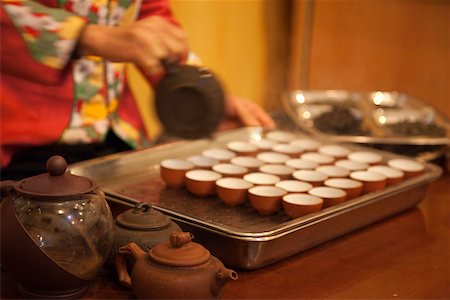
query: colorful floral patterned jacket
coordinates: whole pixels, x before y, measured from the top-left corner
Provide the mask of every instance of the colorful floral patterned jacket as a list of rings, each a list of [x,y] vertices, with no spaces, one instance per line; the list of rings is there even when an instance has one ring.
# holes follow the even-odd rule
[[[84,57],[74,60],[73,57],[77,39],[86,23],[94,23],[115,26],[152,15],[160,15],[174,22],[167,0],[62,0],[14,1],[2,0],[0,45],[1,49],[1,74],[0,83],[1,99],[0,118],[1,166],[5,166],[10,160],[13,154],[22,146],[51,144],[56,142],[71,143],[101,142],[111,127],[118,136],[134,147],[144,146],[147,142],[146,133],[134,99],[127,85],[124,64],[110,62],[98,57]]]

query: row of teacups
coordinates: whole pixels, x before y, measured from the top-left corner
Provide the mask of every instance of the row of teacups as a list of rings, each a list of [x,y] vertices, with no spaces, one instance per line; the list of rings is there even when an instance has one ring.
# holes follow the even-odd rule
[[[361,181],[365,182],[363,192],[369,192],[383,188],[385,184],[371,181],[387,181],[393,183],[400,181],[399,178],[389,178],[398,175],[392,168],[385,166],[370,167],[379,169],[367,170],[370,165],[382,164],[382,156],[374,152],[362,151],[353,152],[347,148],[339,145],[323,145],[317,141],[309,138],[298,138],[293,134],[285,132],[269,132],[265,138],[256,142],[238,141],[228,142],[227,149],[219,148],[206,149],[201,155],[194,156],[187,159],[195,168],[210,169],[219,173],[220,178],[230,176],[240,177],[249,172],[264,172],[270,174],[253,174],[248,176],[258,177],[274,175],[286,180],[295,174],[294,178],[309,181],[312,185],[317,186],[324,184],[326,179],[328,185],[335,188],[345,190],[349,199],[359,195],[356,191],[360,189]],[[218,182],[228,182],[232,185],[245,186],[245,181],[223,178]],[[397,162],[396,167],[404,168],[403,164],[410,165],[411,161]],[[332,177],[347,177],[351,171],[350,176],[359,180]],[[169,182],[165,180],[168,186],[177,187]],[[224,202],[229,205],[238,205],[233,202]],[[206,172],[214,178],[217,174]],[[197,196],[204,196],[204,193],[197,192]],[[193,174],[206,174],[203,172],[194,172]],[[184,182],[181,175],[179,181]],[[186,182],[193,180],[186,178]],[[261,184],[256,182],[250,184]],[[212,194],[214,189],[210,188]]]
[[[197,196],[204,197],[217,193],[220,199],[227,205],[239,205],[245,202],[248,197],[252,206],[261,214],[271,214],[277,211],[282,199],[283,206],[288,215],[295,217],[308,213],[313,209],[319,209],[338,204],[344,201],[358,196],[362,193],[367,193],[384,188],[387,179],[381,173],[386,172],[390,174],[397,172],[402,174],[402,171],[384,166],[373,166],[373,171],[355,171],[351,173],[358,180],[343,178],[331,178],[318,172],[309,170],[295,171],[305,176],[310,178],[321,174],[323,181],[319,184],[326,187],[313,187],[310,183],[293,180],[282,180],[277,176],[272,174],[258,173],[245,174],[244,179],[234,178],[223,178],[222,174],[209,170],[192,170],[194,166],[188,162],[173,160],[167,160],[161,163],[161,176],[169,187],[180,187],[185,181],[188,191]],[[392,160],[392,165],[404,168],[406,162],[411,172],[412,167],[418,168],[417,163],[411,160]],[[187,169],[175,170],[172,168],[179,168],[183,163]],[[174,172],[178,174],[178,182],[174,182]],[[308,191],[310,195],[301,193]],[[297,190],[291,187],[297,185]],[[266,187],[257,187],[264,184]],[[304,186],[298,189],[299,184]],[[296,179],[301,179],[295,176]]]
[[[380,154],[369,151],[360,151],[352,152],[343,146],[335,145],[326,145],[325,150],[335,149],[334,153],[342,153],[341,159],[325,154],[317,153],[307,153],[298,158],[291,158],[283,154],[270,152],[261,152],[257,157],[237,156],[229,150],[217,148],[207,149],[200,155],[190,157],[186,160],[194,164],[188,168],[211,169],[226,177],[243,177],[246,173],[260,172],[278,176],[283,180],[296,179],[308,182],[316,186],[322,185],[325,180],[329,178],[350,177],[357,180],[373,182],[380,181],[378,189],[390,184],[397,183],[407,178],[423,172],[424,166],[416,161],[400,159],[391,160],[386,163],[390,166],[383,165],[383,158]],[[227,153],[227,158],[220,161],[208,155],[212,151],[216,153],[221,152],[223,159]],[[373,191],[374,187],[368,187]],[[377,175],[371,173],[382,173]]]
[[[207,167],[211,168],[214,164],[221,163],[229,163],[247,168],[249,172],[257,171],[263,164],[276,165],[285,164],[285,167],[278,166],[278,170],[274,173],[280,176],[289,175],[290,168],[297,169],[314,169],[319,166],[328,165],[333,165],[354,171],[366,170],[370,166],[383,164],[383,157],[379,154],[373,151],[352,151],[344,146],[331,144],[323,145],[317,144],[317,151],[312,152],[308,151],[304,151],[298,147],[298,151],[283,151],[276,147],[290,147],[290,144],[276,144],[269,149],[257,151],[254,145],[249,142],[243,141],[234,141],[227,144],[227,149],[221,148],[212,148],[204,150],[201,155],[192,160],[193,164],[201,163],[201,156],[203,156],[203,167]],[[335,168],[332,169],[328,168],[330,172],[343,172]],[[274,166],[264,166],[266,173]],[[204,162],[209,160],[209,166]],[[220,167],[226,168],[224,165]],[[409,174],[405,174],[407,178]]]
[[[346,200],[346,192],[339,189],[327,187],[314,187],[308,183],[295,180],[287,180],[281,181],[278,176],[264,173],[250,173],[245,175],[244,178],[228,177],[224,177],[219,173],[211,170],[197,169],[191,169],[185,173],[184,179],[185,186],[188,191],[195,196],[200,197],[207,197],[216,194],[225,205],[232,206],[242,205],[248,201],[255,211],[262,215],[270,215],[276,213],[282,206],[288,215],[294,218],[322,209],[322,207],[326,207],[338,204]],[[161,167],[161,175],[166,184],[170,185],[173,178],[167,178],[167,172],[164,171],[169,164],[176,160],[167,160],[162,162]],[[171,187],[181,187],[179,184]]]

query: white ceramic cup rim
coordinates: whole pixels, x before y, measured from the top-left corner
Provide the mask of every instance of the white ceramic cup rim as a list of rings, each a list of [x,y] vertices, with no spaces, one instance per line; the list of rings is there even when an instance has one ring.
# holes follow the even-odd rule
[[[339,198],[344,197],[346,196],[346,192],[344,190],[330,187],[326,187],[323,186],[319,187],[315,187],[308,191],[309,194],[322,198]]]
[[[373,172],[365,171],[354,171],[356,172],[352,172],[350,175],[351,178],[356,180],[368,182],[379,182],[387,179],[386,178],[383,174]]]
[[[393,159],[388,161],[388,166],[397,169],[407,172],[419,172],[424,170],[424,165],[421,163],[417,161],[409,159]]]
[[[335,160],[335,158],[331,156],[317,152],[309,152],[301,155],[300,159],[310,160],[314,161],[320,164],[322,164],[333,163]]]
[[[366,163],[347,159],[345,160],[340,160],[336,161],[335,165],[339,167],[342,167],[347,169],[351,171],[356,171],[365,170],[370,166]]]
[[[362,187],[362,183],[359,181],[351,179],[345,178],[333,178],[326,180],[324,183],[326,186],[335,188],[346,189],[358,188]]]
[[[227,144],[228,149],[232,151],[239,152],[246,152],[244,153],[250,152],[254,152],[258,151],[258,147],[255,145],[249,142],[241,141],[232,141]]]
[[[379,173],[390,179],[400,178],[404,176],[404,172],[401,170],[386,166],[374,166],[367,169],[369,170],[367,171],[372,172]]]
[[[253,172],[255,173],[251,173],[244,175],[244,179],[254,184],[263,185],[267,185],[274,184],[280,181],[279,177],[275,175],[258,172]]]
[[[238,156],[231,159],[231,163],[236,165],[245,167],[250,168],[256,168],[264,164],[264,162],[260,160],[255,157],[245,156]]]
[[[238,190],[246,190],[254,186],[253,185],[253,184],[243,179],[239,178],[232,178],[228,177],[226,178],[222,178],[217,180],[216,183],[217,186],[227,189]]]
[[[313,195],[301,193],[292,193],[294,194],[290,194],[283,196],[283,201],[294,205],[308,206],[317,205],[323,203],[323,199],[319,197]]]
[[[269,163],[283,163],[291,158],[288,155],[271,151],[268,151],[264,152],[258,153],[256,157],[264,162]]]
[[[290,167],[283,164],[266,164],[259,167],[259,171],[265,173],[273,174],[278,176],[283,175],[289,175],[293,173],[294,171],[294,169]]]
[[[162,161],[161,161],[160,165],[165,168],[167,169],[178,170],[187,170],[191,169],[195,167],[193,163],[180,159],[166,159]]]
[[[227,149],[217,148],[211,148],[204,150],[202,153],[203,156],[209,157],[220,161],[221,160],[228,160],[236,156],[236,153],[233,152]]]
[[[258,186],[250,188],[248,192],[253,195],[265,197],[279,197],[284,196],[287,192],[283,189],[273,186]]]
[[[329,178],[328,177],[327,175],[313,170],[298,170],[293,172],[293,177],[301,181],[312,182],[319,182],[324,181]]]
[[[186,173],[185,177],[191,180],[207,182],[215,181],[221,178],[223,176],[219,173],[214,171],[208,170],[191,170]]]
[[[248,169],[245,167],[236,165],[229,163],[223,163],[221,164],[217,164],[212,167],[213,171],[223,174],[236,175],[247,173]]]
[[[330,177],[333,176],[337,176],[344,177],[349,175],[350,173],[350,171],[349,170],[342,167],[330,165],[325,165],[327,166],[320,166],[315,169],[317,171],[323,173],[328,176]]]
[[[369,164],[373,164],[382,161],[382,157],[380,154],[372,152],[366,151],[356,151],[358,152],[353,152],[348,155],[348,159],[354,161],[361,162]]]
[[[318,152],[323,154],[335,157],[345,157],[352,151],[347,148],[343,146],[331,144],[327,144],[329,145],[324,145],[319,147],[318,150]]]
[[[201,167],[211,167],[219,162],[215,159],[214,158],[208,157],[201,155],[196,155],[194,156],[188,157],[187,160],[188,161],[192,163],[196,166]]]
[[[317,162],[309,160],[306,160],[298,158],[294,158],[285,162],[286,165],[295,169],[305,169],[312,170],[318,167],[319,165]]]
[[[297,180],[284,180],[276,183],[275,186],[278,187],[285,189],[288,192],[295,193],[299,193],[306,192],[312,188],[313,187],[310,183]]]

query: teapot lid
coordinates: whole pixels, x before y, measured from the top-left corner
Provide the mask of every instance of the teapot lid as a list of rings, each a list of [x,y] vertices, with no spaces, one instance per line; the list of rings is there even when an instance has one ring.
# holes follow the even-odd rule
[[[79,195],[91,192],[97,188],[97,186],[95,182],[88,178],[71,174],[70,172],[66,172],[67,168],[67,162],[62,156],[56,155],[49,158],[46,164],[46,166],[48,173],[46,173],[21,180],[14,189],[22,193],[34,196],[47,197],[59,197]]]
[[[202,264],[206,262],[210,259],[210,252],[201,245],[192,241],[193,235],[188,232],[172,232],[170,236],[170,241],[161,243],[151,248],[149,252],[149,257],[156,262],[165,265],[179,267],[190,267]]]
[[[124,212],[117,216],[116,220],[117,224],[123,227],[136,230],[156,230],[168,227],[170,224],[170,220],[167,216],[160,212],[152,208],[152,206],[148,203],[140,202],[135,205],[135,207]]]

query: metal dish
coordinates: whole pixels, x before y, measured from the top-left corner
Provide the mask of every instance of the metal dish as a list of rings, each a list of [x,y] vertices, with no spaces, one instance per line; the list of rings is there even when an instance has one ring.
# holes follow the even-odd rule
[[[160,179],[159,172],[159,161],[168,158],[184,158],[211,147],[224,147],[227,142],[235,140],[257,140],[262,138],[264,131],[260,128],[246,128],[219,134],[210,140],[182,141],[142,150],[108,156],[79,163],[69,166],[72,173],[89,177],[95,180],[105,193],[109,200],[132,205],[140,201],[152,202],[154,208],[166,214],[177,222],[184,230],[192,232],[197,240],[228,265],[245,269],[256,269],[283,259],[318,244],[412,207],[422,200],[426,192],[426,184],[440,177],[441,169],[433,164],[426,164],[426,169],[424,174],[378,192],[371,193],[303,217],[291,220],[282,211],[272,216],[260,216],[247,205],[236,207],[226,207],[217,197],[197,198],[192,196],[184,190],[167,189]],[[380,153],[386,159],[400,156],[394,154],[373,150]],[[351,149],[367,149],[363,147],[346,144]]]
[[[296,90],[283,100],[285,111],[298,126],[312,135],[318,137],[339,142],[350,142],[363,144],[407,155],[414,156],[423,160],[431,160],[443,154],[450,143],[450,122],[445,116],[413,96],[404,93],[379,91],[371,92],[357,92],[341,90]]]

